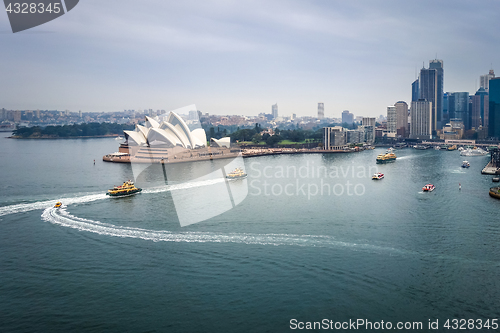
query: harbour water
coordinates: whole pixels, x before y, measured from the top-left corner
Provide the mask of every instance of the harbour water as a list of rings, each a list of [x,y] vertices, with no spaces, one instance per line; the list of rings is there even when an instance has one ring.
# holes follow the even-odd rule
[[[10,140],[2,133],[0,139],[0,166],[3,191],[0,195],[0,332],[283,332],[292,330],[290,322],[318,322],[326,319],[338,322],[361,319],[373,322],[422,322],[423,328],[408,331],[428,332],[428,322],[439,320],[438,331],[451,331],[442,327],[447,319],[499,319],[500,276],[500,201],[488,196],[492,176],[480,175],[489,157],[469,157],[471,168],[461,169],[463,159],[458,152],[404,149],[396,151],[396,162],[376,166],[375,158],[383,149],[346,154],[320,154],[269,156],[244,159],[249,195],[236,207],[199,223],[181,227],[172,197],[184,189],[199,189],[209,203],[217,204],[208,182],[148,181],[137,179],[137,185],[144,188],[142,193],[127,198],[111,199],[104,194],[108,188],[134,176],[131,164],[102,163],[101,156],[117,150],[117,142],[113,138],[62,140]],[[422,186],[432,182],[437,189],[430,193],[422,193]],[[384,180],[374,181],[370,176],[377,171],[384,173]],[[66,207],[59,210],[50,208],[60,199]]]

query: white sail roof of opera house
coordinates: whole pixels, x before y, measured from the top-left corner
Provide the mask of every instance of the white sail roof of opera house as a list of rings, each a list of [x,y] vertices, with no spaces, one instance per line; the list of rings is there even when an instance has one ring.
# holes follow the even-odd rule
[[[135,131],[124,131],[127,141],[129,145],[146,146],[151,146],[160,145],[170,147],[180,146],[189,149],[206,147],[206,136],[205,131],[201,128],[197,128],[191,131],[185,121],[180,116],[171,111],[166,120],[161,122],[159,120],[146,116],[146,122],[144,126],[136,125]]]

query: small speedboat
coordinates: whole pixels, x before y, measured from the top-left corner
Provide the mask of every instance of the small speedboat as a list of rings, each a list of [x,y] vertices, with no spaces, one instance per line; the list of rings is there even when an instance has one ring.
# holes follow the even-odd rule
[[[460,166],[463,168],[469,168],[470,166],[469,162],[467,161],[463,161],[462,165]]]
[[[492,182],[500,182],[500,177],[496,176],[498,177],[493,177],[492,180]]]
[[[62,204],[61,202],[57,202],[54,207],[55,208],[59,208],[63,205]]]
[[[425,192],[430,192],[434,190],[435,188],[436,187],[432,184],[427,184],[421,189]]]
[[[384,178],[384,174],[382,173],[375,173],[372,177],[373,180],[379,180]]]

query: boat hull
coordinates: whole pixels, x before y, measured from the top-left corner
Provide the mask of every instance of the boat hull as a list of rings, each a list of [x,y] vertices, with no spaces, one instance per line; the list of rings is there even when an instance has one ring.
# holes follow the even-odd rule
[[[140,188],[135,188],[137,189],[129,190],[125,190],[114,193],[110,192],[107,192],[106,195],[108,195],[111,197],[120,197],[133,195],[142,191],[142,189]]]
[[[380,164],[393,162],[397,159],[395,158],[387,158],[385,159],[377,159],[376,162]]]

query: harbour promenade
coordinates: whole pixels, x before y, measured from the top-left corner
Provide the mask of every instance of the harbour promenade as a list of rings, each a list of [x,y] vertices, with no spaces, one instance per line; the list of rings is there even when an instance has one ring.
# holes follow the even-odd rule
[[[153,155],[145,156],[148,158],[137,158],[136,156],[132,156],[123,149],[120,149],[120,152],[109,154],[103,156],[103,161],[117,163],[158,163],[165,164],[198,161],[227,158],[233,158],[240,155],[238,154],[216,154],[212,153],[204,154],[201,156],[195,154],[195,155],[174,156],[174,158],[160,157],[149,157]],[[348,148],[340,150],[326,150],[318,148],[304,148],[300,149],[290,148],[247,148],[238,150],[243,158],[274,155],[293,154],[320,154],[343,153],[351,153],[361,151],[365,149],[353,148]]]

